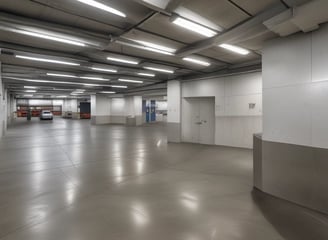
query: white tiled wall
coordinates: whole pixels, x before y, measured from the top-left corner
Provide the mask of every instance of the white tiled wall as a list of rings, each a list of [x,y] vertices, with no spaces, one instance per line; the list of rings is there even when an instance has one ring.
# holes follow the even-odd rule
[[[113,98],[109,101],[111,101],[111,105],[110,110],[111,108],[110,115],[113,116],[125,116],[125,99],[123,98]]]
[[[1,68],[1,61],[0,63],[0,139],[4,135],[7,127],[7,115],[6,117],[7,111],[7,96],[6,96],[7,94],[5,90],[4,89],[4,84],[2,83]]]
[[[262,78],[261,73],[251,73],[247,74],[237,75],[205,80],[186,82],[182,83],[182,97],[215,97],[216,132],[215,137],[215,144],[238,147],[252,148],[252,137],[254,133],[258,133],[262,131]],[[249,109],[249,103],[255,103],[255,109]],[[186,121],[181,124],[188,124]],[[182,113],[184,113],[184,109],[182,109]]]
[[[77,99],[65,99],[63,102],[62,107],[63,105],[63,107],[62,111],[64,112],[69,111],[76,112],[78,111],[77,106]]]
[[[269,43],[264,47],[263,56],[263,102],[264,106],[263,127],[263,140],[287,143],[317,147],[328,148],[328,66],[328,50],[327,46],[328,38],[328,25],[327,25],[314,32],[306,34],[302,33],[286,38],[275,40]]]
[[[168,111],[168,117],[167,121],[173,123],[180,123],[181,121],[180,111],[181,109],[181,86],[179,81],[169,81],[168,84],[168,88],[167,92],[168,96],[167,95]]]

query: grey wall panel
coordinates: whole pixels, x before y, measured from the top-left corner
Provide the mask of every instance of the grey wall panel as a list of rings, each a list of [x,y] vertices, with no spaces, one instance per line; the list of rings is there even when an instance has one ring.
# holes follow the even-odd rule
[[[254,144],[253,151],[253,175],[254,187],[255,187],[262,190],[263,189],[262,182],[262,139],[260,135],[254,135],[253,140],[253,146]]]
[[[180,123],[176,123],[168,122],[167,124],[168,142],[177,142],[177,143],[181,142],[181,125]]]
[[[290,144],[265,141],[260,142],[259,138],[255,138],[254,145],[254,182],[255,186],[265,192],[275,196],[307,207],[321,212],[328,213],[328,184],[327,180],[328,164],[328,150],[326,149]],[[261,157],[258,155],[261,153]]]
[[[110,116],[110,123],[113,124],[126,124],[126,116]]]
[[[91,119],[91,124],[95,125],[108,124],[110,123],[110,116],[92,116]]]
[[[143,116],[137,116],[139,115],[135,116],[136,118],[136,126],[139,126],[143,124],[144,123],[143,120]]]
[[[311,89],[309,85],[295,85],[293,86],[278,88],[264,89],[263,94],[263,134],[263,139],[277,142],[294,143],[302,145],[311,145],[311,116],[312,112],[311,107]]]
[[[265,44],[263,54],[263,139],[269,141],[280,142],[322,148],[328,148],[328,129],[327,125],[328,117],[328,110],[327,105],[328,97],[328,72],[327,68],[328,58],[327,42],[328,38],[328,24],[321,26],[318,30],[307,34],[301,33],[289,37],[276,39]]]
[[[266,44],[263,50],[263,88],[269,88],[285,86],[306,83],[311,83],[311,34],[297,34],[286,38],[280,38],[272,41]]]
[[[328,64],[328,50],[327,46],[328,38],[328,26],[327,24],[320,27],[322,28],[318,31],[313,32],[312,41],[312,81],[319,81],[328,80],[328,68],[326,67]]]

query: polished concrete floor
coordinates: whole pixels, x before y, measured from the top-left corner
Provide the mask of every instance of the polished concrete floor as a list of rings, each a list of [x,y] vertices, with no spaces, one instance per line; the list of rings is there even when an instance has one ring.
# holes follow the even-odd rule
[[[0,142],[0,240],[98,240],[102,239],[119,240],[287,240],[321,240],[328,239],[328,221],[326,216],[265,195],[252,189],[252,151],[243,149],[189,144],[167,144],[165,125],[155,124],[143,127],[105,126],[91,126],[88,120],[65,120],[57,117],[53,122],[34,119],[28,123],[24,118],[12,124],[4,138]]]

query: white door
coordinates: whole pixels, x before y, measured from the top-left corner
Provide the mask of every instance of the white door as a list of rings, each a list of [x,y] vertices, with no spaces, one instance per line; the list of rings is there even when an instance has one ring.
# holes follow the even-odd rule
[[[199,129],[200,127],[199,134],[199,143],[204,144],[214,144],[215,130],[215,102],[214,98],[203,98],[205,99],[200,99],[199,112],[200,119],[199,120]]]
[[[214,144],[215,128],[215,98],[204,98],[187,98],[184,105],[185,109],[183,116],[184,120],[183,123],[184,141],[195,143],[206,144]]]

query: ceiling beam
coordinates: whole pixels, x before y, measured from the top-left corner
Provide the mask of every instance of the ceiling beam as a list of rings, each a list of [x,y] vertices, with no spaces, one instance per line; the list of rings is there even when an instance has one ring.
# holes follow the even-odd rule
[[[166,11],[171,12],[172,12],[178,7],[185,2],[187,1],[185,0],[171,0],[166,7]]]
[[[240,39],[242,40],[241,37],[245,35],[245,32],[253,31],[254,29],[262,26],[263,22],[282,12],[286,10],[286,6],[279,4],[266,10],[238,25],[232,28],[225,31],[218,35],[208,39],[197,42],[188,46],[184,47],[177,51],[176,55],[181,57],[193,54],[217,45],[224,43],[235,42]]]

